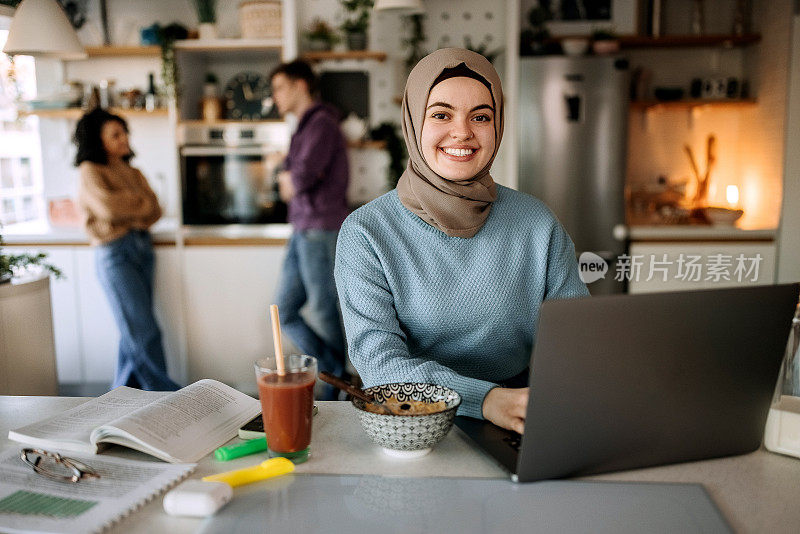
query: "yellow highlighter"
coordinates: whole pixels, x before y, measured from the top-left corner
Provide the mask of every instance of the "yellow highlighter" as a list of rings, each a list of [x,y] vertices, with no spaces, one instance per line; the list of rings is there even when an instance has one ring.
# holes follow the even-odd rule
[[[246,468],[226,472],[203,477],[203,481],[223,482],[235,487],[279,476],[293,472],[295,468],[294,464],[288,459],[281,457],[277,457],[265,461],[258,465]]]

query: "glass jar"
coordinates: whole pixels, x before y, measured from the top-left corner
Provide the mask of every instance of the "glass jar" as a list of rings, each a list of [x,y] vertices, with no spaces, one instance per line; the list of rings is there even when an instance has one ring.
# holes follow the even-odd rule
[[[793,319],[786,350],[772,405],[769,414],[765,431],[765,446],[769,451],[800,457],[800,302],[797,309]]]

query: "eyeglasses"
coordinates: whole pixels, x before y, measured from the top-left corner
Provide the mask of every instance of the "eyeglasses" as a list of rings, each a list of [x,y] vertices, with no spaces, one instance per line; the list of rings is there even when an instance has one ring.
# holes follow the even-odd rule
[[[83,463],[74,459],[61,456],[60,454],[39,449],[25,448],[20,451],[20,458],[26,463],[32,467],[35,472],[42,475],[57,481],[77,483],[82,480],[100,478],[100,476],[95,470]]]

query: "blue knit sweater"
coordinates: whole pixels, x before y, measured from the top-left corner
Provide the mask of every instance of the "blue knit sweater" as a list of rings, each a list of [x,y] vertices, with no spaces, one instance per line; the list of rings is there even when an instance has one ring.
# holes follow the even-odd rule
[[[336,253],[335,274],[348,345],[349,356],[366,387],[403,381],[435,383],[456,389],[464,399],[457,413],[482,419],[482,402],[491,388],[523,371],[528,366],[542,300],[588,296],[588,291],[579,277],[573,242],[552,213],[538,198],[498,185],[498,196],[482,229],[472,238],[450,237],[428,224],[402,205],[395,189],[351,213],[339,233]]]

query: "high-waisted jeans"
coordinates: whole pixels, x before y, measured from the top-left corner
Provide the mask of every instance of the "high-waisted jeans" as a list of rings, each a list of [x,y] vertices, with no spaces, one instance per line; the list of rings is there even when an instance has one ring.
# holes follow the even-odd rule
[[[161,333],[153,312],[154,254],[150,234],[146,231],[133,230],[124,236],[104,245],[97,247],[95,256],[97,276],[106,294],[120,333],[117,367],[112,388],[124,385],[148,390],[173,391],[181,387],[168,377]]]
[[[343,372],[345,363],[345,342],[334,277],[334,265],[337,231],[315,230],[294,231],[289,241],[287,255],[284,262],[277,292],[277,300],[282,330],[303,353],[317,358],[319,370],[339,375]],[[335,398],[333,388],[326,388],[323,401]],[[305,308],[302,317],[300,312],[301,308]]]

